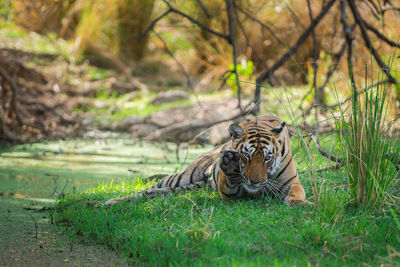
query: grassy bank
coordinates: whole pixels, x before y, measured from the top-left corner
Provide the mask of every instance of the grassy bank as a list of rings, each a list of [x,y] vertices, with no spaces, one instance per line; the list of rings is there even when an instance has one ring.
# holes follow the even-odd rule
[[[317,174],[317,183],[320,193],[319,206],[299,207],[290,207],[272,199],[224,201],[214,192],[210,190],[192,192],[149,200],[139,200],[107,208],[100,205],[109,198],[121,196],[143,189],[146,185],[139,177],[132,177],[129,183],[115,184],[109,183],[62,199],[55,210],[54,217],[57,223],[66,227],[71,235],[101,244],[126,255],[131,263],[139,265],[165,266],[170,264],[175,265],[248,266],[308,266],[378,265],[382,264],[395,265],[400,264],[400,231],[390,210],[385,208],[375,212],[368,212],[354,207],[349,200],[349,190],[343,170],[333,172],[325,172]],[[311,183],[307,178],[304,163],[298,158],[298,166],[309,200],[313,201],[312,196]],[[392,194],[399,190],[397,179],[390,190]],[[317,155],[315,162],[322,166],[327,163]],[[398,218],[400,210],[397,206],[390,206]],[[394,166],[390,173],[398,178]],[[295,157],[301,157],[298,152]]]

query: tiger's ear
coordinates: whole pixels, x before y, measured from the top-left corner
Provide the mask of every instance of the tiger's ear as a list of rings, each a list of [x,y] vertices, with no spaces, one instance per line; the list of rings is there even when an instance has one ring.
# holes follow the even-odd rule
[[[234,139],[240,138],[244,133],[243,129],[237,124],[231,124],[229,127],[229,132],[231,137]]]
[[[280,134],[284,128],[286,124],[284,121],[282,124],[277,127],[272,129],[271,132],[275,133],[276,134]]]

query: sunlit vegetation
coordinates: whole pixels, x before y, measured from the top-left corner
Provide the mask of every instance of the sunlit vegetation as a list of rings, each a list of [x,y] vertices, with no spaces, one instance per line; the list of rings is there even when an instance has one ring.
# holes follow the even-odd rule
[[[400,266],[400,146],[399,142],[400,72],[400,7],[396,1],[327,0],[323,1],[297,0],[249,1],[227,0],[0,0],[0,158],[0,200],[8,217],[14,216],[18,226],[14,234],[0,219],[0,230],[6,229],[8,235],[0,236],[0,248],[6,245],[7,253],[14,250],[10,243],[25,247],[21,234],[36,242],[35,247],[45,247],[37,236],[55,229],[65,232],[70,243],[94,244],[114,252],[132,265],[149,266]],[[155,181],[146,178],[158,174],[169,174],[180,171],[196,158],[211,149],[211,145],[196,141],[197,132],[184,128],[190,138],[161,139],[151,143],[146,139],[155,132],[161,132],[160,137],[169,136],[166,130],[193,122],[216,126],[248,116],[271,114],[281,116],[290,131],[297,168],[311,205],[291,207],[268,197],[255,200],[224,201],[211,188],[152,199],[140,199],[108,207],[102,205],[111,198],[123,197],[150,187]],[[18,257],[4,256],[0,253],[0,265],[23,265]],[[161,94],[175,92],[185,97],[155,101]],[[48,211],[37,222],[32,213]],[[93,262],[77,262],[73,265],[97,265]],[[65,240],[53,233],[51,239]],[[226,133],[226,129],[217,128],[216,132]],[[54,258],[55,250],[46,257]],[[28,259],[28,266],[37,264]],[[32,229],[24,224],[28,219]],[[55,262],[43,261],[44,266]],[[143,128],[141,135],[133,134]]]

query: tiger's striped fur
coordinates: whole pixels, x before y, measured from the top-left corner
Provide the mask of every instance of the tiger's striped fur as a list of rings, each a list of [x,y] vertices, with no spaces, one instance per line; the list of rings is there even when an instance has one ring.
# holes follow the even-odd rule
[[[219,192],[223,199],[253,198],[265,195],[272,195],[291,205],[298,203],[306,203],[304,190],[300,182],[292,155],[289,133],[285,124],[279,117],[271,115],[243,120],[239,125],[233,124],[228,128],[231,136],[230,141],[201,156],[192,163],[183,171],[166,177],[158,182],[152,187],[124,198],[108,200],[105,205],[111,205],[124,200],[129,200],[146,196],[151,198],[160,195],[164,195],[185,190],[192,190],[204,188],[207,184]]]

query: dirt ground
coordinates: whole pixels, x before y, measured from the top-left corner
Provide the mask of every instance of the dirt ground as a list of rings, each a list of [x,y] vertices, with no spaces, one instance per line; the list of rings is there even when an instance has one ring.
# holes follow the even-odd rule
[[[0,214],[1,218],[0,229],[0,266],[129,266],[124,256],[118,255],[104,247],[93,244],[82,243],[78,240],[73,241],[50,223],[49,215],[49,211],[44,211],[28,210],[33,207],[27,204],[25,200],[18,199],[18,195],[0,199]]]

